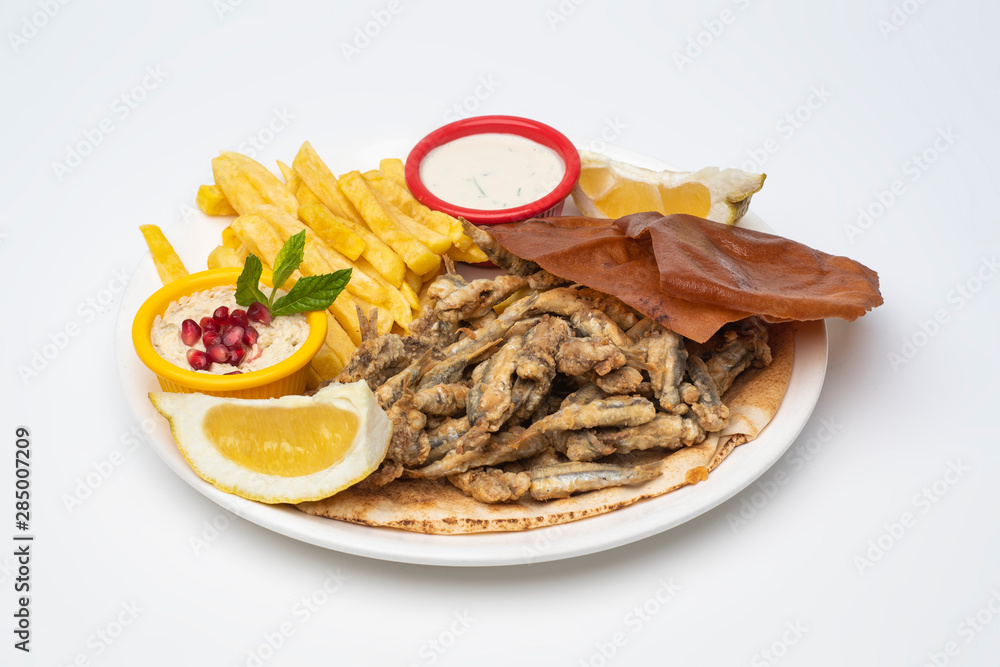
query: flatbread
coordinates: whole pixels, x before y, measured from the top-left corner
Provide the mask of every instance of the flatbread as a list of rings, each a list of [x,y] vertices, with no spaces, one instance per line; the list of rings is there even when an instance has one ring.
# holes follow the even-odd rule
[[[298,509],[310,514],[370,526],[389,527],[430,534],[455,534],[485,532],[518,531],[564,523],[598,515],[705,480],[709,472],[719,465],[735,447],[755,439],[776,413],[788,386],[793,362],[795,323],[770,326],[771,365],[762,369],[750,369],[739,376],[723,398],[730,411],[730,423],[721,433],[711,435],[701,444],[671,452],[653,449],[620,456],[636,464],[662,459],[663,475],[643,484],[598,490],[567,498],[542,502],[526,497],[512,503],[498,504],[481,503],[467,496],[446,480],[400,479],[378,489],[350,488],[330,498],[297,505]]]

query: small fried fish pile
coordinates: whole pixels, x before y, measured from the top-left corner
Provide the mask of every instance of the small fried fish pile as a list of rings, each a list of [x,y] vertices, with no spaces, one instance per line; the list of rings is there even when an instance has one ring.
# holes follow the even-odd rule
[[[634,311],[615,298],[563,280],[503,251],[486,233],[474,240],[508,275],[468,282],[450,267],[426,288],[421,316],[411,324],[409,336],[376,333],[372,316],[362,316],[364,340],[335,382],[367,381],[392,422],[393,432],[386,460],[362,485],[378,488],[400,477],[446,479],[469,496],[486,503],[510,502],[527,495],[536,500],[564,498],[574,493],[645,482],[661,474],[661,460],[637,464],[630,453],[660,447],[665,453],[702,442],[708,433],[723,429],[730,414],[720,398],[744,369],[771,363],[766,329],[755,317],[731,324],[706,343],[693,343]],[[509,302],[498,316],[493,307]]]

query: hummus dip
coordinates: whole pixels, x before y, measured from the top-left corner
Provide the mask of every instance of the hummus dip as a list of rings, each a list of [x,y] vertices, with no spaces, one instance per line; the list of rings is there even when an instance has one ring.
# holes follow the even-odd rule
[[[162,316],[155,317],[151,333],[151,342],[157,353],[171,364],[187,370],[192,370],[187,358],[187,352],[192,349],[204,351],[205,347],[201,338],[192,346],[185,345],[181,338],[181,324],[187,318],[199,323],[202,317],[211,316],[218,307],[225,306],[231,311],[242,308],[235,300],[235,286],[221,286],[179,298],[170,304]],[[238,367],[225,363],[213,363],[209,369],[197,372],[220,375],[236,370],[250,372],[271,366],[291,356],[308,338],[309,328],[305,313],[273,317],[270,324],[249,323],[258,333],[258,341],[248,352],[246,357]],[[288,292],[278,290],[278,297]]]

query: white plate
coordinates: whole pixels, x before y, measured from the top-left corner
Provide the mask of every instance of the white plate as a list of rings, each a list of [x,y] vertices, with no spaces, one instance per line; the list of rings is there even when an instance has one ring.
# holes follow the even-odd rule
[[[221,492],[197,476],[180,455],[167,429],[158,429],[149,442],[169,467],[192,487],[227,510],[268,529],[305,542],[347,553],[397,562],[457,566],[485,566],[533,563],[585,555],[627,544],[664,531],[692,519],[728,500],[758,478],[784,454],[807,423],[821,392],[827,365],[827,335],[824,321],[801,324],[795,337],[795,358],[789,387],[777,414],[756,440],[735,450],[704,482],[600,516],[566,524],[523,532],[443,536],[426,535],[393,529],[366,527],[304,514],[290,506],[265,505]],[[141,303],[161,285],[149,254],[141,259],[123,296],[116,327],[116,349],[120,377],[131,408],[138,419],[162,420],[149,403],[146,393],[160,390],[154,377],[135,356],[130,337],[131,322]],[[165,229],[179,255],[192,270],[201,270],[208,253],[217,243],[228,218],[211,218],[198,214],[180,229]],[[318,147],[322,156],[338,156],[329,163],[335,173],[377,165],[378,159],[387,155],[405,156],[412,144],[405,139],[351,147],[340,143]],[[655,169],[669,168],[657,160],[610,146],[604,151],[614,158]],[[766,224],[751,212],[741,222],[741,226],[770,232]],[[573,139],[581,147],[586,148],[590,141]],[[207,161],[211,155],[195,158]]]

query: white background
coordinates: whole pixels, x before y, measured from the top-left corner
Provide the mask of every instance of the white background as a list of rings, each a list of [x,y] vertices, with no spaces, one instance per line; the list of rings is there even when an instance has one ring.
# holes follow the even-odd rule
[[[992,264],[998,253],[997,75],[1000,58],[1000,4],[985,0],[764,2],[747,0],[695,3],[546,1],[490,3],[402,1],[366,46],[358,34],[374,16],[388,17],[389,2],[136,2],[4,1],[0,50],[0,240],[2,387],[0,513],[13,531],[13,431],[24,424],[33,434],[32,654],[13,650],[14,559],[0,547],[0,665],[254,665],[286,665],[647,664],[768,665],[1000,665],[1000,458],[995,427],[1000,283]],[[248,135],[271,139],[255,157],[290,160],[301,141],[369,147],[356,168],[374,168],[383,142],[409,145],[449,119],[481,113],[521,114],[691,169],[709,165],[752,167],[769,175],[751,207],[779,233],[834,254],[846,254],[878,270],[886,304],[855,323],[830,322],[830,369],[816,412],[789,454],[744,493],[692,522],[632,545],[572,560],[504,568],[436,568],[367,560],[299,543],[227,514],[176,477],[144,442],[136,446],[127,434],[139,425],[128,408],[115,364],[114,334],[121,283],[146,250],[136,226],[154,222],[175,240],[191,228],[194,189],[211,178],[209,159],[220,149],[246,150]],[[58,167],[103,121],[112,128],[69,172]],[[34,356],[56,340],[63,346],[36,373],[28,373]],[[331,570],[346,577],[335,594],[317,595]],[[79,486],[113,458],[118,462],[94,489]],[[292,118],[273,138],[263,132],[277,111]],[[313,595],[324,601],[306,618],[295,605]],[[260,648],[284,628],[293,630],[276,651]],[[860,208],[872,211],[866,228],[856,227]],[[203,269],[204,257],[184,257],[190,269]],[[125,117],[120,96],[136,99]]]

